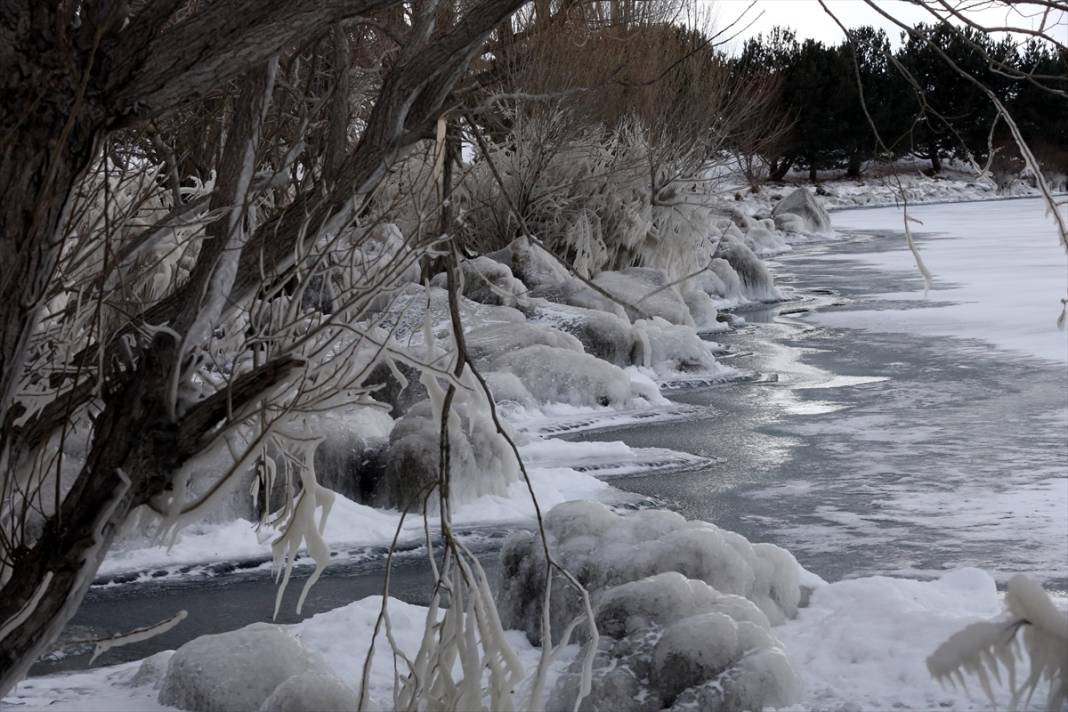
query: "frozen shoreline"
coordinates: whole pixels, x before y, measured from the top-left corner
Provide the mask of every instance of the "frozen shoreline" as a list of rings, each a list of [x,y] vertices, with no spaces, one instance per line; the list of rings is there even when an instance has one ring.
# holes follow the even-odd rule
[[[934,707],[957,710],[989,708],[974,685],[969,692],[944,689],[929,679],[922,660],[943,637],[968,623],[994,616],[1000,609],[1000,599],[989,574],[965,568],[928,581],[874,576],[819,586],[808,608],[803,609],[798,618],[776,629],[807,686],[804,702],[792,709],[805,710],[851,704],[860,706],[893,704],[907,708]],[[46,709],[169,709],[156,704],[153,689],[130,684],[137,665],[133,664],[32,680],[20,687],[11,703],[27,710]],[[350,626],[366,626],[367,610],[374,608],[375,600],[366,598],[337,611],[331,618],[335,625],[344,621]],[[523,657],[533,654],[516,641]],[[412,606],[415,619],[426,609]],[[572,470],[559,476],[571,478],[579,472]],[[339,670],[350,670],[347,661]]]

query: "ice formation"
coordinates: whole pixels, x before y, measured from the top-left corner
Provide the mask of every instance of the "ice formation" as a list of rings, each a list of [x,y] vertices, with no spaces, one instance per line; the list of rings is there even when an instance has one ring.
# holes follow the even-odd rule
[[[587,353],[617,366],[639,365],[642,361],[640,339],[627,318],[601,311],[551,303],[540,299],[534,306],[531,317],[535,323],[545,324],[572,335],[578,339]]]
[[[325,414],[319,418],[317,431],[323,438],[314,452],[314,464],[317,481],[323,486],[356,501],[368,501],[379,475],[380,464],[378,455],[387,443],[394,422],[383,408],[356,406],[350,408]]]
[[[637,384],[620,368],[588,354],[544,345],[535,345],[502,354],[491,361],[490,366],[495,371],[512,373],[519,379],[534,399],[541,403],[565,403],[581,406],[596,406],[627,407],[638,397],[656,400],[658,393],[642,384]]]
[[[633,267],[618,271],[607,271],[599,273],[593,281],[626,304],[628,315],[631,319],[655,317],[660,317],[674,324],[694,326],[695,322],[685,301],[666,273],[658,269],[643,267]]]
[[[662,573],[674,571],[706,583],[720,593],[743,596],[753,602],[774,625],[796,615],[800,597],[801,568],[790,553],[771,544],[753,544],[740,535],[701,521],[689,521],[676,513],[658,510],[645,510],[627,515],[616,514],[602,504],[591,502],[567,502],[556,507],[545,516],[545,526],[550,550],[556,559],[588,587],[596,598],[607,588]],[[501,613],[508,626],[524,630],[533,642],[540,638],[541,603],[545,566],[540,542],[528,531],[511,535],[501,554]],[[581,604],[566,586],[554,586],[550,614],[554,634],[559,634],[574,617],[581,614]]]
[[[530,296],[545,299],[551,302],[605,312],[623,318],[627,318],[627,309],[619,299],[609,297],[599,292],[577,278],[569,277],[563,281],[541,286],[530,291]],[[626,297],[620,297],[625,301]]]
[[[450,467],[450,500],[459,505],[485,495],[505,495],[509,484],[519,478],[518,466],[513,452],[497,430],[485,407],[475,397],[469,398],[456,398],[452,406],[449,427]],[[425,400],[415,405],[395,424],[383,455],[384,471],[372,498],[380,506],[400,508],[411,506],[417,511],[429,489],[439,478],[440,456],[440,412],[435,412],[432,400]]]
[[[275,688],[269,697],[259,707],[258,712],[357,712],[357,694],[331,673],[323,671],[299,673],[288,678]]]
[[[528,290],[525,284],[514,277],[508,265],[486,256],[479,256],[459,263],[462,280],[462,294],[473,301],[491,305],[508,306],[516,306],[522,302]],[[447,283],[446,273],[440,273],[431,280],[432,286],[445,288]]]
[[[677,372],[699,372],[716,375],[727,375],[735,372],[734,369],[720,365],[713,355],[710,344],[699,337],[693,328],[672,324],[661,318],[655,317],[648,320],[639,320],[633,325],[641,336],[643,361],[642,365],[654,369],[658,375],[667,376]]]
[[[329,674],[329,668],[324,660],[279,626],[257,623],[232,632],[201,636],[180,647],[170,658],[163,676],[158,699],[162,704],[196,712],[249,712],[257,710],[288,678],[306,673]]]
[[[530,346],[541,345],[578,352],[583,352],[583,346],[579,339],[572,335],[545,325],[523,322],[524,323],[490,325],[473,330],[465,335],[467,354],[478,364],[486,363],[503,354]]]
[[[698,279],[698,284],[709,292],[713,298],[718,297],[731,306],[748,302],[771,302],[781,300],[781,295],[774,285],[774,280],[764,263],[745,243],[744,238],[727,235],[718,242],[709,270],[718,278],[719,284],[714,280],[708,279],[709,273],[705,271]]]
[[[486,256],[509,267],[513,275],[530,289],[559,283],[571,279],[570,273],[548,252],[533,244],[524,236],[513,241],[506,247]]]
[[[813,235],[826,236],[833,234],[830,217],[826,210],[816,200],[814,195],[805,188],[798,188],[780,201],[774,208],[772,213],[776,227],[783,231]]]

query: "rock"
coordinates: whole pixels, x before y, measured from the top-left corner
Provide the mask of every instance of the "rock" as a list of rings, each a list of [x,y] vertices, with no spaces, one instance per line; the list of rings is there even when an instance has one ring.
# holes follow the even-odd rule
[[[222,634],[201,636],[181,646],[169,660],[158,697],[161,704],[195,712],[257,712],[278,686],[294,675],[306,673],[328,674],[326,662],[279,626],[262,623],[257,623],[238,630]]]
[[[476,302],[491,305],[514,307],[520,304],[528,291],[526,285],[514,277],[508,265],[485,255],[460,262],[460,269],[462,277],[462,295]],[[432,286],[442,288],[447,287],[447,275],[442,273],[435,276],[431,281]]]
[[[525,236],[516,239],[506,247],[485,256],[509,267],[513,275],[530,289],[555,284],[572,278],[569,271],[544,249],[532,244]]]
[[[281,683],[261,705],[258,712],[355,712],[357,708],[357,694],[330,673],[305,672],[291,677]]]
[[[620,367],[641,364],[643,360],[642,347],[638,334],[627,319],[601,311],[576,307],[539,302],[531,316],[540,323],[551,324],[554,328],[572,335],[578,339],[586,353]]]
[[[631,320],[642,318],[660,317],[674,324],[694,326],[694,321],[687,305],[676,287],[662,270],[650,268],[633,267],[617,272],[608,271],[600,273],[594,278],[594,282],[623,301],[626,306],[627,314]]]
[[[832,235],[833,231],[829,214],[818,202],[812,193],[805,188],[799,188],[787,196],[776,205],[772,213],[776,225],[779,229],[789,232],[818,235]]]
[[[556,303],[605,312],[621,318],[627,318],[627,310],[623,304],[598,292],[577,278],[569,277],[565,280],[533,289],[530,293],[530,297],[541,298]]]
[[[472,330],[464,335],[468,354],[480,367],[501,355],[530,346],[541,345],[583,353],[583,345],[575,336],[544,325],[522,322],[524,323],[491,325]]]

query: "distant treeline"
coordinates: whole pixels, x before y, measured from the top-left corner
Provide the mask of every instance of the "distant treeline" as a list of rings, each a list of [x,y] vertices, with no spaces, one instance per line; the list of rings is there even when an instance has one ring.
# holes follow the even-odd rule
[[[893,53],[885,32],[868,26],[853,30],[851,39],[833,47],[811,39],[799,42],[791,30],[778,28],[749,40],[731,63],[738,76],[774,80],[779,116],[769,118],[769,126],[778,121],[787,128],[761,150],[770,180],[779,180],[792,168],[807,168],[814,181],[818,170],[846,168],[850,175],[859,175],[864,162],[877,158],[891,160],[910,155],[929,160],[931,172],[938,173],[945,158],[971,159],[999,174],[1016,173],[1024,166],[1008,125],[1002,120],[988,90],[1007,108],[1045,172],[1068,173],[1068,56],[1048,43],[1033,40],[1021,46],[969,28],[932,27],[920,24]]]

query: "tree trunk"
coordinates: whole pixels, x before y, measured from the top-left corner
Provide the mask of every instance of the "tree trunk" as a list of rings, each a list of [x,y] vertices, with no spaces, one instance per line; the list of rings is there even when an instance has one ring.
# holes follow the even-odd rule
[[[937,147],[932,147],[930,152],[931,170],[932,175],[937,175],[941,173],[943,168],[941,158]]]
[[[814,162],[809,161],[809,180],[814,184],[818,182],[817,168]]]
[[[793,164],[793,160],[787,157],[783,157],[778,159],[774,159],[771,163],[769,169],[769,181],[781,182],[786,176]]]
[[[846,176],[850,178],[858,178],[861,176],[862,158],[860,152],[854,152],[849,157]]]

